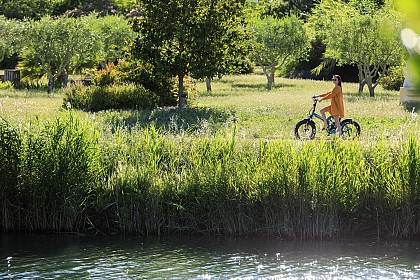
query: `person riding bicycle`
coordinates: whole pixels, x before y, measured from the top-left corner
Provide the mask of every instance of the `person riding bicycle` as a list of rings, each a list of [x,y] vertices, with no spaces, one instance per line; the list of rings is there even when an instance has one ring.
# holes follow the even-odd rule
[[[325,113],[328,111],[334,118],[335,123],[337,127],[336,129],[338,136],[341,136],[341,129],[340,118],[344,118],[344,105],[342,89],[341,82],[341,77],[338,75],[333,75],[332,80],[335,86],[331,92],[328,92],[315,97],[320,101],[327,99],[331,99],[331,105],[323,107],[320,112],[324,122],[323,130],[325,130],[328,126],[326,117]]]

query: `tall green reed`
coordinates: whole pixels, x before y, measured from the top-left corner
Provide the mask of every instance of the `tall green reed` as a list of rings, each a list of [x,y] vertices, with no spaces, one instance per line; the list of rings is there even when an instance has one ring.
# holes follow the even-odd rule
[[[177,135],[161,133],[153,127],[131,130],[120,129],[115,135],[126,145],[117,145],[124,156],[119,158],[119,184],[109,181],[109,186],[122,186],[117,191],[128,203],[119,202],[129,207],[119,212],[122,230],[152,233],[179,231],[190,231],[220,234],[268,234],[297,238],[335,236],[348,233],[372,230],[377,234],[412,235],[414,230],[407,234],[399,230],[391,230],[388,225],[395,209],[407,201],[407,197],[400,199],[400,194],[407,185],[400,178],[404,176],[413,177],[406,171],[404,160],[407,149],[398,149],[387,141],[371,144],[363,142],[334,140],[328,141],[301,142],[280,140],[272,141],[267,140],[255,141],[239,138],[234,128],[208,135]],[[418,153],[412,157],[412,170],[418,170]],[[418,206],[414,205],[413,211],[418,211]],[[395,166],[399,166],[401,171],[395,170]]]
[[[0,193],[0,202],[1,206],[0,213],[1,220],[0,221],[1,228],[7,230],[11,228],[13,223],[12,220],[11,206],[17,198],[17,191],[16,187],[18,184],[20,159],[19,161],[19,154],[21,146],[21,138],[19,133],[10,123],[3,119],[0,119]]]
[[[67,231],[79,230],[85,227],[83,214],[97,182],[96,173],[98,169],[97,160],[97,136],[86,123],[81,123],[72,113],[65,117],[59,117],[51,122],[43,122],[37,119],[25,125],[15,129],[21,141],[17,156],[18,160],[16,180],[8,187],[14,191],[14,196],[7,197],[9,202],[7,206],[10,214],[7,216],[3,215],[2,219],[8,221],[2,224],[2,228],[7,229]]]
[[[88,232],[118,232],[148,234],[161,234],[179,232],[193,232],[232,235],[272,235],[287,238],[321,238],[366,232],[381,237],[386,235],[409,237],[420,233],[419,177],[420,163],[419,141],[415,136],[395,141],[383,139],[376,141],[329,139],[310,141],[260,139],[256,140],[242,137],[233,123],[215,132],[206,130],[190,132],[179,130],[173,134],[152,126],[118,124],[110,127],[94,127],[78,120],[71,112],[51,122],[33,121],[26,125],[14,126],[6,123],[2,124],[0,147],[10,155],[0,160],[12,163],[10,169],[2,167],[2,188],[8,190],[0,195],[5,202],[1,213],[2,229],[52,230],[56,231],[73,230]]]

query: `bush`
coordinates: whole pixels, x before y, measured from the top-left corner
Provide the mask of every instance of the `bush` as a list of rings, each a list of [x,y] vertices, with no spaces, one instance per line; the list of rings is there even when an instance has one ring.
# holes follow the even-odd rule
[[[108,63],[106,67],[106,69],[102,69],[95,72],[94,75],[94,79],[93,81],[95,85],[100,86],[108,86],[114,84],[119,83],[121,74],[113,63]]]
[[[141,85],[145,88],[155,93],[159,96],[159,102],[158,106],[173,106],[177,104],[177,97],[176,90],[177,92],[176,81],[174,77],[164,76],[153,71],[153,67],[144,63],[140,61],[120,61],[117,67],[120,74],[120,81],[123,81],[127,83],[132,83]]]
[[[397,66],[393,67],[390,67],[389,71],[386,75],[382,76],[379,82],[383,87],[384,89],[389,90],[399,90],[401,86],[402,87],[404,80],[404,74],[403,67],[401,66]]]
[[[0,89],[11,90],[9,89],[14,89],[14,86],[12,82],[8,81],[4,82],[0,82]]]
[[[190,76],[186,76],[184,77],[183,86],[183,95],[184,93],[187,97],[187,104],[190,106],[194,104],[197,100],[199,92],[196,85],[196,80]],[[173,95],[177,95],[178,93],[176,88]],[[178,77],[176,77],[176,80],[178,80]]]
[[[148,108],[152,108],[157,107],[160,98],[154,93],[146,89],[142,85],[129,84],[121,85],[99,86],[92,86],[88,87],[84,86],[79,83],[71,86],[65,90],[64,107],[70,107],[77,109],[92,111],[97,111],[109,109],[125,109]]]

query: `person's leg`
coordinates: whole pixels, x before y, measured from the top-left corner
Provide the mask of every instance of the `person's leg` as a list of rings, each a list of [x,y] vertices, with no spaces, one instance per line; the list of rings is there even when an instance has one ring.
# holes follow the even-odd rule
[[[339,116],[334,116],[334,120],[336,125],[336,133],[340,138],[341,134],[341,127],[340,120]]]
[[[324,128],[322,129],[326,129],[328,125],[327,123],[326,116],[326,112],[328,111],[328,107],[330,106],[327,106],[323,108],[320,111],[320,113],[323,119],[324,124]]]

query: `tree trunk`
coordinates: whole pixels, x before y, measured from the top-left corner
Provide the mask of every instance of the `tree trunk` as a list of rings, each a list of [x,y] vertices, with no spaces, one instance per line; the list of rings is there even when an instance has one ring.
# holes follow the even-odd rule
[[[179,101],[178,106],[179,108],[183,108],[185,106],[186,100],[186,94],[184,94],[183,89],[183,79],[184,75],[183,73],[179,73],[178,76],[178,95]]]
[[[358,69],[359,75],[358,73],[359,79],[359,86],[358,93],[362,93],[365,85],[365,79],[363,73],[363,67],[362,65],[358,65]]]
[[[366,85],[368,86],[369,92],[370,97],[374,97],[374,88],[372,80],[372,77],[369,75],[367,75],[366,78]]]
[[[359,79],[359,86],[358,93],[362,93],[365,85],[365,82],[364,81],[360,81]]]
[[[63,72],[63,87],[66,88],[68,84],[68,76],[69,76],[67,71]]]
[[[211,79],[208,77],[206,77],[206,86],[207,92],[211,92],[212,91],[211,84]]]
[[[54,77],[52,75],[48,75],[48,80],[47,93],[50,94],[52,92],[54,84]]]
[[[271,66],[263,66],[263,70],[267,78],[267,83],[266,90],[270,90],[272,89],[272,85],[274,82],[275,67]]]

